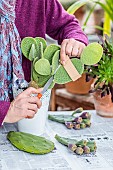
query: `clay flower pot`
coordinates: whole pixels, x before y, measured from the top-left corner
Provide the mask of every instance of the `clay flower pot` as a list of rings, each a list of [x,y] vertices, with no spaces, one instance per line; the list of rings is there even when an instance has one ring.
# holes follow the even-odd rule
[[[97,114],[104,117],[113,117],[113,104],[111,100],[111,94],[105,96],[101,98],[100,91],[99,90],[93,93],[94,99],[94,103],[95,109]]]
[[[70,82],[65,85],[67,91],[74,94],[88,94],[90,89],[91,89],[91,84],[92,84],[94,80],[92,79],[88,82],[86,82],[86,74],[83,74],[82,77],[77,80],[73,82]]]

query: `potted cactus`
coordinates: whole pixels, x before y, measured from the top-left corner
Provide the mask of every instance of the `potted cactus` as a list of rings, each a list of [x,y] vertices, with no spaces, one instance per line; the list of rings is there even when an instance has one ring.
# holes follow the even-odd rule
[[[21,131],[34,134],[37,135],[41,135],[44,131],[45,124],[46,120],[49,103],[50,98],[51,90],[54,87],[55,83],[60,84],[64,84],[72,81],[71,77],[68,74],[64,68],[60,63],[60,46],[53,44],[51,44],[47,46],[46,41],[42,38],[38,37],[34,38],[30,37],[27,37],[22,40],[21,47],[24,56],[28,58],[31,62],[32,66],[31,75],[31,82],[28,84],[36,88],[40,87],[44,87],[44,86],[49,79],[50,77],[54,75],[54,79],[49,88],[44,94],[41,99],[42,101],[42,106],[38,111],[38,112],[33,119],[24,119],[18,122],[18,129]],[[87,46],[84,50],[80,59],[76,58],[72,58],[71,60],[74,66],[81,76],[83,73],[84,69],[84,65],[91,65],[97,63],[100,59],[102,55],[102,48],[100,44],[96,43],[92,43]],[[96,54],[95,51],[95,47],[96,49]],[[90,55],[87,54],[91,53],[90,54]]]
[[[96,81],[95,81],[93,89],[89,92],[93,92],[94,96],[94,103],[97,114],[98,114],[105,117],[113,117],[113,42],[111,38],[106,37],[106,39],[104,40],[101,38],[100,37],[102,44],[103,50],[103,54],[101,59],[100,60],[96,65],[88,66],[86,70],[87,74],[87,80],[92,77],[96,77]]]

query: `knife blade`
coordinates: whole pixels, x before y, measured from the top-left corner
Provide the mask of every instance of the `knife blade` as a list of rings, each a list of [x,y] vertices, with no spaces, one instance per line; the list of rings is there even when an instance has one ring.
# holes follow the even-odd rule
[[[47,82],[44,86],[42,92],[37,95],[38,98],[40,99],[45,92],[47,91],[53,80],[54,76],[52,76]]]
[[[52,76],[51,77],[44,86],[42,92],[37,95],[38,98],[40,99],[42,96],[48,89],[52,82],[54,78],[54,76],[57,71],[60,67],[62,65],[59,65]]]

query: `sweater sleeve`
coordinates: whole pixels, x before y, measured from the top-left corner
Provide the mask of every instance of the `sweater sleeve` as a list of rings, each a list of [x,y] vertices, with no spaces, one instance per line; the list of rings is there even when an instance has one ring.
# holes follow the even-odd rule
[[[74,15],[70,15],[66,12],[62,6],[58,1],[59,0],[46,0],[46,33],[51,37],[54,39],[58,40],[58,41],[60,45],[63,40],[64,39],[73,38],[79,41],[84,43],[86,45],[88,44],[88,40],[87,37],[82,30],[77,19],[76,19]]]
[[[6,115],[10,105],[10,102],[2,101],[0,101],[0,126],[1,126],[4,119]]]

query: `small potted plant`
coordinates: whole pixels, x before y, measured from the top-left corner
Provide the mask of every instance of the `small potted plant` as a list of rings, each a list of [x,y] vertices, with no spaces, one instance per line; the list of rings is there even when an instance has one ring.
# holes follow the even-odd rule
[[[89,66],[88,65],[86,70],[85,70],[87,73],[87,80],[88,80],[92,77],[96,77],[96,82],[95,80],[94,86],[92,90],[89,91],[92,92],[93,92],[94,98],[94,103],[97,114],[98,114],[105,117],[113,117],[113,42],[111,38],[108,38],[107,35],[104,41],[102,38],[100,38],[102,43],[103,50],[103,54],[101,59],[100,60],[96,65]]]

